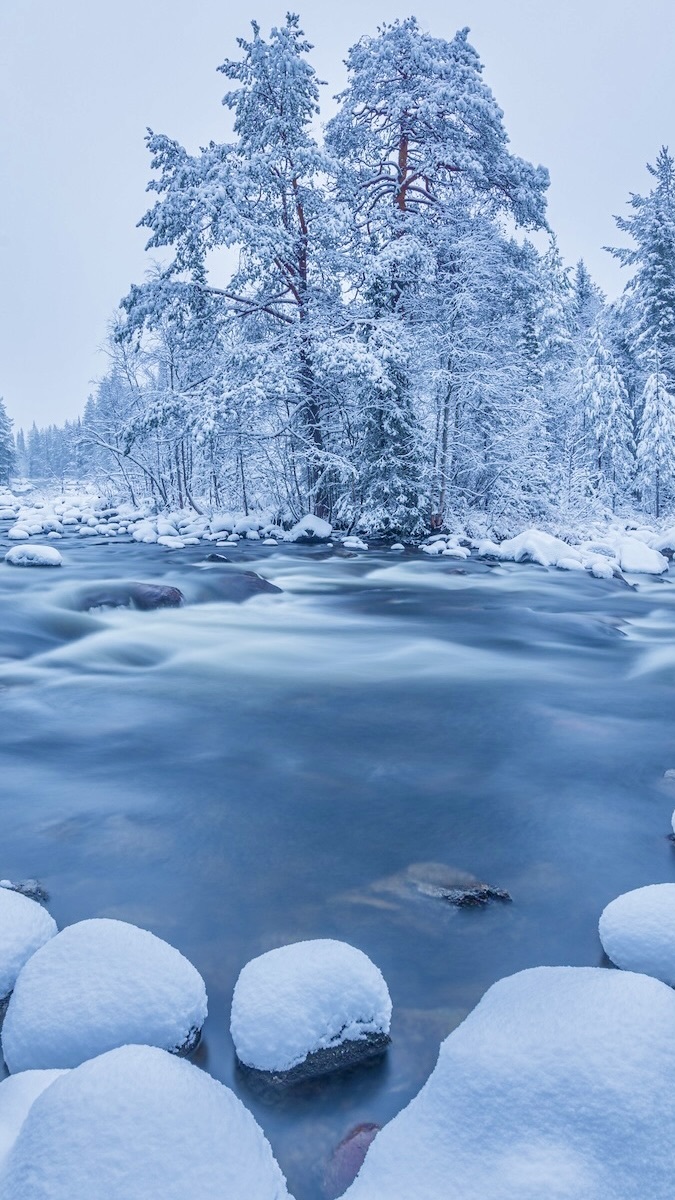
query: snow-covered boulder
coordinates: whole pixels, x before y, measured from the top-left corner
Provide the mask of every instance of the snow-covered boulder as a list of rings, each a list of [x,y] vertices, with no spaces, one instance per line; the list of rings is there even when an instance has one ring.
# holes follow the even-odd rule
[[[661,574],[668,570],[668,559],[658,551],[651,548],[638,538],[625,535],[616,539],[616,546],[617,556],[622,570],[631,573]]]
[[[208,1010],[204,982],[195,968],[173,947],[147,931],[119,920],[91,919],[67,927],[30,958],[16,980],[2,1030],[2,1050],[8,1068],[12,1073],[29,1069],[74,1067],[86,1060],[120,1045],[137,1042],[176,1052],[187,1052],[195,1046]]]
[[[93,1059],[55,1080],[32,1104],[0,1176],[0,1200],[289,1200],[285,1180],[262,1130],[234,1093],[201,1070],[156,1048],[131,1044]]]
[[[4,999],[14,988],[17,977],[24,965],[42,946],[56,935],[58,931],[56,923],[49,913],[37,902],[3,885],[0,889],[0,999]]]
[[[319,1074],[382,1051],[388,1042],[392,1007],[387,985],[380,971],[363,952],[345,943],[328,938],[290,944],[268,952],[248,963],[241,972],[234,990],[231,1015],[231,1031],[238,1058],[247,1067],[276,1074],[291,1072],[303,1065],[297,1076]]]
[[[51,546],[35,545],[26,544],[13,547],[5,554],[5,562],[12,566],[31,567],[60,567],[63,562],[60,552]]]
[[[368,550],[368,544],[356,535],[349,535],[343,539],[342,545],[347,549],[358,550]]]
[[[317,516],[309,514],[300,519],[285,536],[285,540],[292,542],[324,542],[330,539],[332,531],[332,525],[327,521]]]
[[[15,541],[22,541],[32,535],[25,526],[14,525],[7,532],[8,539]]]
[[[64,1072],[57,1070],[22,1072],[7,1078],[0,1083],[0,1170],[19,1133],[25,1119],[33,1103],[51,1083]]]
[[[544,967],[528,970],[494,984],[466,1020],[442,1044],[437,1066],[417,1097],[376,1135],[357,1178],[343,1200],[462,1200],[611,1200],[672,1200],[675,1171],[675,1088],[675,993],[647,976],[595,968]]]
[[[599,921],[599,933],[604,950],[613,963],[625,970],[640,972],[675,987],[675,883],[666,883],[646,886],[620,895],[605,908]]]
[[[505,561],[522,562],[530,562],[548,567],[557,567],[562,560],[567,565],[562,569],[569,569],[569,561],[575,560],[581,563],[581,557],[578,551],[559,538],[537,529],[529,529],[514,537],[503,541],[499,544],[489,541],[479,544],[479,554]]]

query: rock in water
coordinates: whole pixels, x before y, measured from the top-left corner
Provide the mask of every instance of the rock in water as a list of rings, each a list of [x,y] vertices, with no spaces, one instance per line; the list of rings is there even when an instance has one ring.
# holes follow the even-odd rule
[[[154,1045],[175,1053],[187,1053],[196,1045],[207,1011],[206,989],[199,973],[175,948],[145,930],[118,920],[92,919],[69,926],[33,955],[21,970],[12,993],[2,1031],[2,1050],[9,1071],[74,1067],[102,1052],[129,1043]],[[4,896],[28,904],[34,903],[9,893],[0,892],[0,901]]]
[[[495,983],[464,1022],[443,1042],[435,1070],[416,1098],[377,1134],[358,1176],[343,1198],[348,1200],[581,1200],[672,1200],[675,1171],[675,1089],[675,994],[665,985],[646,976],[597,968],[544,967],[528,970]]]
[[[58,933],[57,925],[51,916],[40,904],[10,888],[3,886],[0,890],[0,1000],[5,999],[13,989],[18,975],[29,959],[43,946]]]
[[[112,1050],[57,1078],[31,1105],[0,1178],[0,1200],[289,1200],[284,1177],[258,1124],[232,1091],[197,1068],[150,1046],[134,1045]]]
[[[281,593],[283,590],[255,572],[247,571],[243,572],[235,570],[224,572],[209,572],[205,584],[208,592],[214,599],[240,603],[260,594],[269,593]]]
[[[355,1179],[363,1164],[369,1147],[381,1127],[374,1123],[361,1123],[351,1130],[335,1149],[325,1175],[324,1190],[326,1200],[337,1200]]]
[[[77,604],[78,611],[89,611],[99,608],[132,607],[142,611],[149,611],[162,608],[181,606],[184,602],[184,596],[178,588],[167,585],[131,582],[133,583],[112,583],[80,593]]]
[[[60,567],[64,563],[61,555],[53,546],[45,546],[24,544],[13,547],[5,555],[5,562],[9,565],[23,567]]]
[[[457,907],[481,907],[493,900],[510,902],[512,898],[506,890],[486,884],[471,874],[442,863],[424,862],[412,864],[401,871],[378,880],[362,891],[350,893],[343,897],[351,902],[367,904],[377,907],[392,908],[421,896],[443,901]]]
[[[388,1044],[392,1005],[382,973],[363,952],[343,942],[321,939],[283,946],[249,962],[241,972],[234,991],[231,1018],[231,1031],[238,1059],[243,1066],[281,1082],[294,1083],[346,1067],[383,1052]]]

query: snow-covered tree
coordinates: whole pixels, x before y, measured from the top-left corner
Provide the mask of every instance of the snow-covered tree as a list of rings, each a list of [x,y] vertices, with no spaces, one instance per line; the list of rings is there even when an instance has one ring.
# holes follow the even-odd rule
[[[675,481],[675,394],[668,388],[665,374],[655,371],[648,376],[642,398],[643,404],[637,447],[638,482],[644,499],[652,500],[654,516],[661,517],[665,501],[672,501]]]
[[[617,362],[605,338],[602,327],[599,323],[592,334],[588,357],[580,376],[579,398],[583,407],[584,424],[587,430],[594,463],[592,478],[596,492],[610,503],[612,510],[616,510],[617,501],[626,494],[630,486],[635,462],[635,452],[632,411],[627,388],[619,370]]]
[[[0,397],[0,483],[8,484],[15,467],[16,454],[14,438],[12,430],[12,422],[7,413],[4,401]]]

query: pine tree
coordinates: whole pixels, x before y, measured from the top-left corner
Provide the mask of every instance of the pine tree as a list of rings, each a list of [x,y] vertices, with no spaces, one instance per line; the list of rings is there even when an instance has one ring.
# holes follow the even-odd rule
[[[16,455],[14,439],[12,431],[12,422],[8,416],[3,399],[0,397],[0,483],[8,485],[15,466]]]
[[[632,411],[627,388],[619,370],[617,362],[604,336],[602,328],[598,323],[592,334],[588,358],[580,375],[579,399],[583,407],[584,420],[588,434],[593,463],[592,477],[597,492],[608,501],[615,512],[618,499],[628,491],[633,473],[635,456]]]
[[[666,374],[656,371],[649,375],[644,389],[642,418],[640,425],[637,450],[638,482],[642,491],[643,498],[651,496],[655,518],[661,517],[665,501],[672,500],[675,477],[675,394],[667,388]]]

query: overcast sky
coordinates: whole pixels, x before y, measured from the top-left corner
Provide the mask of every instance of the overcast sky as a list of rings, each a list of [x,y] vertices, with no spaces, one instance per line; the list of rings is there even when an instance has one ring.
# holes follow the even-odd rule
[[[146,234],[134,227],[147,206],[148,157],[143,142],[146,125],[173,136],[191,148],[226,137],[226,113],[220,104],[226,81],[214,69],[236,51],[235,40],[255,17],[266,31],[282,20],[288,4],[245,0],[233,4],[217,0],[0,0],[0,391],[17,426],[76,417],[107,362],[102,349],[111,312],[132,281],[141,280],[149,263],[143,249]],[[358,0],[307,0],[297,7],[305,30],[316,46],[313,62],[330,87],[324,89],[326,116],[332,111],[330,97],[345,81],[342,60],[348,46],[379,23],[415,12],[424,28],[447,38],[465,24],[485,66],[485,77],[502,108],[514,152],[550,169],[549,218],[570,263],[583,256],[599,283],[612,296],[623,286],[620,269],[601,248],[616,241],[611,213],[622,212],[629,192],[648,189],[645,161],[653,161],[661,144],[673,143],[675,4],[664,0],[566,0],[554,5],[541,0]]]

